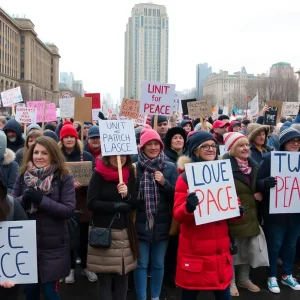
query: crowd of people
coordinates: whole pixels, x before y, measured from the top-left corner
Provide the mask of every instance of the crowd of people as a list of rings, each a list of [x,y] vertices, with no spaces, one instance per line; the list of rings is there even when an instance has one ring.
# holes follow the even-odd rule
[[[163,282],[167,280],[182,289],[181,300],[196,300],[200,291],[213,291],[216,300],[225,300],[239,296],[239,289],[243,288],[255,293],[261,289],[250,276],[251,268],[268,267],[267,286],[272,293],[280,293],[277,270],[279,260],[282,265],[281,283],[296,291],[300,291],[300,285],[293,276],[294,263],[300,260],[300,214],[269,214],[270,191],[278,182],[271,175],[271,151],[300,152],[300,112],[294,117],[282,117],[276,127],[263,125],[263,114],[269,107],[264,107],[262,114],[254,123],[247,119],[231,118],[222,114],[216,121],[210,117],[203,121],[185,116],[182,122],[172,125],[166,116],[158,116],[156,125],[154,117],[147,119],[147,124],[135,127],[138,155],[120,155],[123,181],[119,183],[118,162],[116,156],[101,156],[99,126],[86,121],[82,128],[81,124],[71,119],[44,124],[30,124],[26,130],[13,118],[0,117],[0,221],[36,220],[38,283],[20,286],[8,281],[0,283],[0,299],[17,299],[20,288],[24,289],[26,300],[39,300],[41,293],[47,300],[59,300],[59,283],[74,284],[76,265],[80,265],[82,275],[97,285],[97,300],[126,299],[129,283],[132,279],[137,300],[146,300],[149,292],[152,300],[159,300]],[[196,225],[194,212],[199,203],[197,195],[189,190],[184,164],[219,160],[228,159],[231,165],[235,187],[239,202],[239,216],[231,219]],[[84,186],[72,177],[67,162],[90,162],[93,173],[88,186]],[[95,247],[91,232],[102,235],[102,247]],[[227,153],[220,157],[220,145],[225,145]],[[82,130],[84,139],[80,140]]]

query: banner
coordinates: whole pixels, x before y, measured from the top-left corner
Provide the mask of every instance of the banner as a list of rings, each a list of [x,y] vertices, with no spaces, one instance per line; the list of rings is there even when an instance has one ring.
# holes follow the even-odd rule
[[[235,187],[230,160],[222,160],[218,161],[209,161],[185,164],[185,167],[189,189],[189,192],[195,192],[199,200],[199,204],[194,213],[196,225],[199,225],[236,217],[240,215],[237,197]]]
[[[15,120],[20,123],[27,124],[32,124],[37,122],[37,109],[35,108],[31,108],[19,106],[18,107],[17,105],[16,110]]]
[[[3,107],[11,106],[16,103],[21,102],[23,102],[23,100],[20,87],[17,87],[15,88],[1,92],[1,96],[2,102]]]
[[[42,100],[43,101],[27,101],[26,103],[27,107],[32,108],[36,108],[37,110],[37,116],[36,123],[43,122],[44,111],[45,113],[45,118],[44,122],[46,123],[48,122],[57,121],[56,111],[56,107],[55,103],[47,103],[46,106],[46,111],[45,109],[45,105],[46,101]]]
[[[38,282],[37,267],[37,257],[36,234],[36,221],[11,221],[7,222],[0,222],[0,265],[1,263],[0,272],[0,283],[7,281],[17,284],[29,284]]]
[[[259,112],[259,107],[258,96],[256,95],[250,102],[250,114],[251,118],[256,117],[258,116]]]
[[[270,189],[270,205],[269,210],[270,214],[287,213],[300,213],[300,152],[271,151],[271,176],[276,178],[277,184],[275,187]]]

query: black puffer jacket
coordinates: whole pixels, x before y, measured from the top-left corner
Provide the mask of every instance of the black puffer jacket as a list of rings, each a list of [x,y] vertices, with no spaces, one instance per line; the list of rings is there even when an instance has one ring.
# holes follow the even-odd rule
[[[156,215],[154,217],[154,227],[150,230],[146,230],[146,223],[147,219],[146,212],[146,205],[143,196],[140,200],[137,208],[136,219],[136,228],[139,240],[143,241],[152,242],[156,242],[168,239],[172,218],[172,210],[174,201],[174,197],[175,185],[177,180],[178,174],[175,164],[169,161],[165,161],[165,166],[163,172],[164,177],[165,181],[164,185],[158,184],[160,192],[160,201]],[[137,177],[137,189],[139,192],[139,184],[143,175],[143,170],[138,162],[136,163]]]

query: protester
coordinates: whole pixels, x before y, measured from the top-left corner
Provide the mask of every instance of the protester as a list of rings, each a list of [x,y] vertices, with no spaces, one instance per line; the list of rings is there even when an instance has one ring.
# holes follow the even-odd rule
[[[87,139],[87,143],[84,147],[84,150],[92,154],[95,160],[97,157],[101,157],[101,151],[100,136],[99,127],[97,126],[93,126],[89,129]]]
[[[213,135],[219,145],[224,145],[224,141],[223,137],[224,133],[226,133],[227,132],[230,125],[229,123],[225,121],[218,120],[213,123]]]
[[[0,116],[0,130],[3,130],[4,127],[7,122],[6,118],[4,116]]]
[[[167,133],[165,137],[165,144],[164,153],[168,158],[171,162],[177,163],[178,158],[186,153],[186,144],[187,134],[185,129],[180,127],[173,127],[167,131]]]
[[[40,288],[42,288],[42,294],[46,299],[59,300],[58,287],[59,280],[65,277],[69,274],[70,262],[70,244],[67,221],[73,215],[75,208],[75,190],[72,176],[70,175],[63,156],[54,140],[48,137],[41,136],[37,139],[35,144],[30,147],[21,169],[21,174],[17,179],[13,192],[13,196],[20,202],[27,213],[30,220],[36,220],[37,232],[37,256],[39,280],[38,284],[29,284],[25,286],[25,292],[26,300],[34,300],[40,298]]]
[[[129,272],[135,269],[138,256],[137,238],[132,216],[131,211],[137,207],[136,180],[132,166],[130,156],[121,155],[121,159],[123,182],[119,182],[117,156],[105,156],[98,159],[99,161],[91,179],[88,190],[88,208],[92,213],[92,219],[91,224],[93,228],[104,228],[111,229],[111,246],[108,248],[98,248],[88,247],[88,259],[87,264],[90,271],[97,273],[98,277],[97,290],[97,300],[113,299],[112,286],[112,282],[114,282],[114,299],[123,300],[127,300],[128,278]]]
[[[7,137],[7,148],[11,150],[16,153],[19,149],[24,147],[25,142],[22,136],[22,128],[20,124],[14,119],[10,119],[5,125],[3,129]]]
[[[38,124],[32,123],[34,124],[29,124],[31,125],[27,126],[26,131],[26,136],[33,130],[41,131],[42,130],[40,126]]]
[[[184,129],[187,133],[194,130],[194,125],[193,127],[192,120],[191,122],[188,118],[187,120],[183,120],[181,123],[180,127]]]
[[[157,118],[157,128],[156,130],[160,137],[163,142],[166,134],[168,130],[168,120],[166,116],[162,115],[158,115]],[[151,119],[151,127],[154,128],[154,124],[155,116],[153,115]]]

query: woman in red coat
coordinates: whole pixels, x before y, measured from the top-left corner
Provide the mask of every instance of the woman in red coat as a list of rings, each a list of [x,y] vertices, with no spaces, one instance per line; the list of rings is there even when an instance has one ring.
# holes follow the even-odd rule
[[[173,214],[175,219],[180,223],[180,232],[176,276],[176,284],[183,289],[181,300],[196,300],[200,290],[206,290],[213,291],[217,300],[230,300],[230,285],[233,273],[232,270],[232,256],[230,252],[230,241],[229,232],[226,220],[218,221],[206,224],[196,226],[194,216],[194,212],[199,201],[195,193],[189,193],[185,172],[179,176],[176,184],[174,206]],[[213,135],[204,131],[198,131],[190,136],[187,143],[189,152],[190,162],[212,161],[217,159],[217,142]]]

